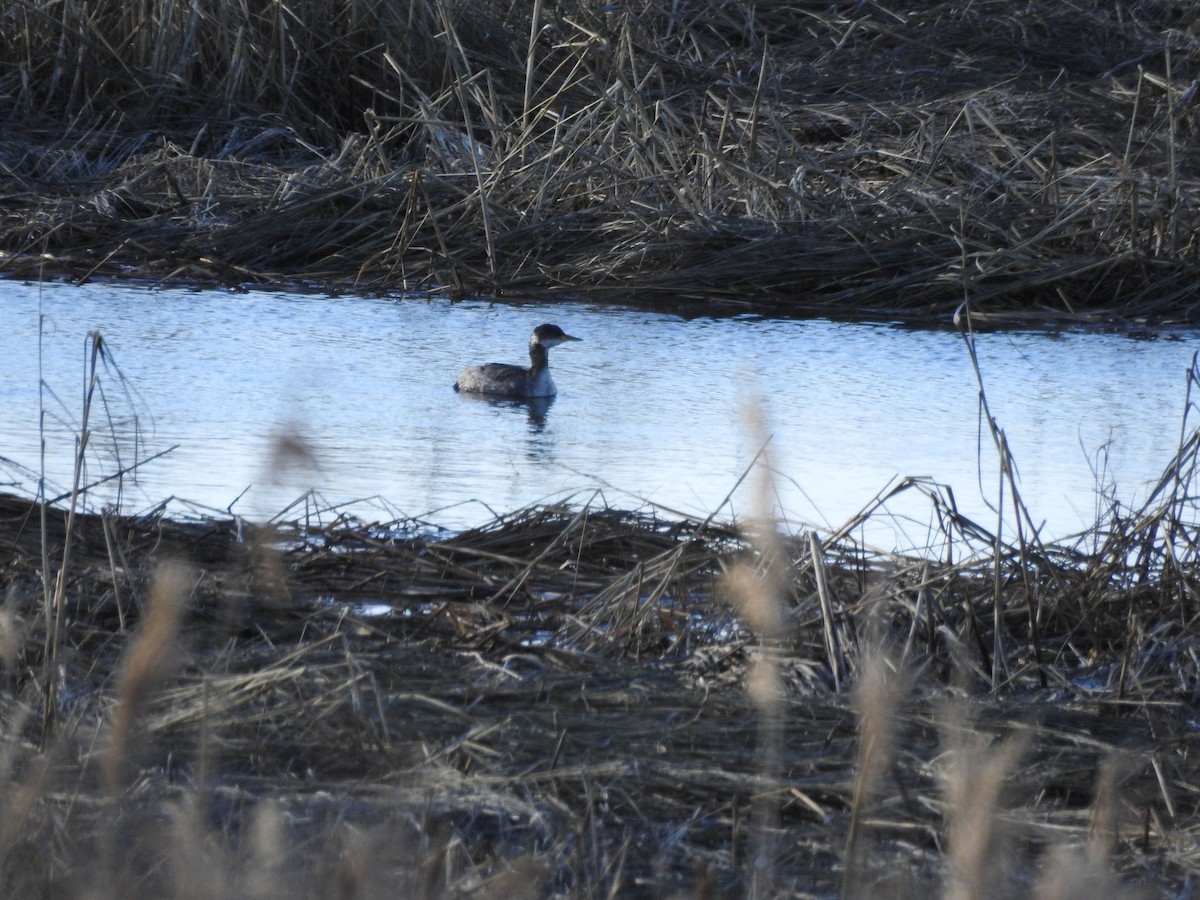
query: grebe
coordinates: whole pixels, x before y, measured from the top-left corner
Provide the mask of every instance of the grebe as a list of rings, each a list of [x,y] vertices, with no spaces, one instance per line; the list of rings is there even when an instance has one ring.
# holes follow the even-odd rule
[[[529,346],[531,365],[526,369],[516,365],[493,363],[465,368],[460,372],[454,385],[456,391],[523,398],[552,397],[557,392],[548,367],[548,349],[565,342],[582,340],[566,334],[555,324],[542,324],[533,331]]]

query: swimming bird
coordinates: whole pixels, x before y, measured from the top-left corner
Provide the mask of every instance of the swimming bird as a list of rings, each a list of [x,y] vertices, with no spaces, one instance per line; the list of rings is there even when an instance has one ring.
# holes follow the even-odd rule
[[[555,324],[542,324],[534,330],[530,339],[529,350],[531,364],[528,369],[515,365],[499,363],[492,363],[464,368],[459,374],[454,385],[456,391],[520,398],[550,397],[556,395],[556,387],[551,377],[548,365],[548,350],[562,343],[581,340],[566,334]]]

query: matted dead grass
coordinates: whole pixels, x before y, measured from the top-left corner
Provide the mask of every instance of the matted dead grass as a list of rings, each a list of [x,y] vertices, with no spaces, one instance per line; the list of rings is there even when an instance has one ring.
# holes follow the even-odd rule
[[[959,303],[1036,319],[1132,317],[1194,321],[1200,160],[1192,95],[1200,70],[1196,17],[1186,4],[1162,2],[782,3],[574,2],[327,2],[298,6],[66,3],[56,12],[33,0],[18,0],[0,11],[0,95],[9,98],[0,150],[0,270],[10,274],[129,275],[224,283],[317,283],[327,288],[604,292],[696,309],[741,308],[947,317]]]
[[[590,503],[525,509],[456,536],[419,535],[401,523],[363,524],[333,509],[267,528],[216,518],[77,514],[68,530],[64,512],[0,496],[0,564],[8,593],[2,615],[0,883],[6,896],[337,897],[832,896],[1062,897],[1176,894],[1198,876],[1195,764],[1197,507],[1192,487],[1199,439],[1191,438],[1142,509],[1120,510],[1070,546],[1003,540],[957,514],[947,493],[923,481],[895,488],[926,493],[943,522],[925,557],[885,555],[854,542],[855,522],[825,538],[759,525],[672,519]],[[41,576],[67,557],[60,642],[52,652],[46,621],[55,603]]]

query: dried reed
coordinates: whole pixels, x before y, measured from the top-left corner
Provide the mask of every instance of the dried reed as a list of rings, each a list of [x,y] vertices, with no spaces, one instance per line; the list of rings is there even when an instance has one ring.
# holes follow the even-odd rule
[[[1025,641],[1024,596],[1002,593],[1003,614],[993,617],[995,538],[942,509],[955,562],[874,558],[845,538],[823,542],[824,593],[845,635],[874,626],[922,672],[911,694],[882,656],[863,655],[857,640],[841,644],[854,694],[834,689],[810,540],[776,534],[770,555],[719,523],[671,522],[594,506],[528,509],[451,538],[408,537],[335,514],[331,526],[279,524],[274,532],[286,594],[246,606],[256,567],[255,529],[224,521],[78,515],[68,585],[81,602],[63,632],[68,729],[60,729],[56,753],[66,761],[107,731],[109,783],[127,786],[104,828],[119,830],[105,853],[88,842],[105,806],[89,804],[86,772],[67,795],[51,787],[72,771],[59,764],[51,781],[21,734],[42,663],[44,622],[29,618],[10,700],[0,706],[9,739],[9,811],[22,828],[1,833],[6,891],[69,884],[80,859],[96,860],[111,891],[162,891],[196,865],[225,873],[211,890],[237,893],[265,880],[306,894],[330,877],[441,896],[470,883],[504,884],[510,866],[539,872],[532,894],[649,891],[777,892],[798,884],[813,892],[861,894],[894,872],[916,893],[940,882],[936,853],[945,818],[954,890],[970,893],[999,858],[1019,880],[1032,878],[1039,850],[1073,846],[1095,849],[1053,851],[1038,884],[1117,884],[1117,874],[1141,869],[1171,884],[1191,876],[1192,865],[1171,850],[1195,830],[1178,811],[1195,795],[1182,706],[1192,672],[1180,611],[1190,602],[1185,591],[1151,594],[1161,571],[1188,571],[1186,555],[1123,583],[1112,560],[1053,546],[1023,562],[1055,575],[1038,578],[1049,691],[1042,690]],[[972,684],[997,621],[1009,679],[1000,691],[973,698],[973,735],[1003,735],[1014,718],[1029,723],[1021,776],[999,800],[1012,753],[989,764],[983,750],[939,747],[941,684]],[[759,630],[774,629],[766,658],[732,621],[721,576],[742,566],[777,579],[781,608],[753,616]],[[34,572],[40,555],[35,506],[0,496],[0,528],[11,572]],[[196,574],[182,605],[137,600],[159,558],[191,559]],[[645,593],[670,571],[652,609],[627,627],[590,601],[607,591]],[[189,646],[188,662],[165,681],[167,614],[172,608]],[[111,564],[115,544],[129,614],[148,617],[133,639],[123,640]],[[1156,766],[1114,769],[1098,790],[1095,772],[1117,747]],[[1022,840],[997,858],[997,816],[1021,822]],[[31,854],[52,832],[73,836],[62,857]],[[743,688],[754,683],[773,724],[763,732]],[[937,760],[952,760],[959,774],[938,798]],[[1102,553],[1138,559],[1109,526]],[[1178,535],[1194,527],[1190,501],[1172,506]],[[139,815],[178,822],[176,835],[138,824]],[[49,511],[49,540],[63,539],[65,515]],[[1022,563],[1016,551],[1000,555],[1010,584]],[[375,855],[373,870],[359,867],[358,840]],[[121,750],[136,718],[139,753]],[[752,678],[746,665],[753,655],[770,659]],[[1144,610],[1133,632],[1126,612],[1134,602]],[[368,614],[362,604],[387,604],[390,615]],[[301,855],[314,840],[333,854]],[[757,574],[741,593],[763,591]],[[107,726],[110,691],[119,711]],[[612,627],[638,630],[603,639]]]
[[[0,223],[0,270],[21,275],[46,267],[78,277],[115,272],[231,284],[304,280],[373,288],[614,291],[649,302],[853,314],[871,310],[948,319],[966,289],[978,314],[1034,321],[1123,316],[1197,320],[1193,284],[1200,206],[1189,87],[1197,75],[1188,14],[1167,4],[1083,2],[1066,9],[1004,2],[917,4],[895,12],[873,5],[785,5],[736,12],[726,4],[625,4],[421,0],[403,5],[335,0],[282,10],[243,4],[206,8],[173,0],[146,0],[135,7],[69,2],[54,16],[33,0],[17,0],[0,12],[0,93],[12,99],[0,159],[7,211]]]

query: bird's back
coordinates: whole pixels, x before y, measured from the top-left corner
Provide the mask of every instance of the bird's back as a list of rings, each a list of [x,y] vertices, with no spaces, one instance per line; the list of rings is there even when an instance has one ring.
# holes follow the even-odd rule
[[[488,364],[464,368],[459,374],[454,386],[456,391],[512,396],[528,396],[529,374],[527,370],[519,366],[499,363]]]

